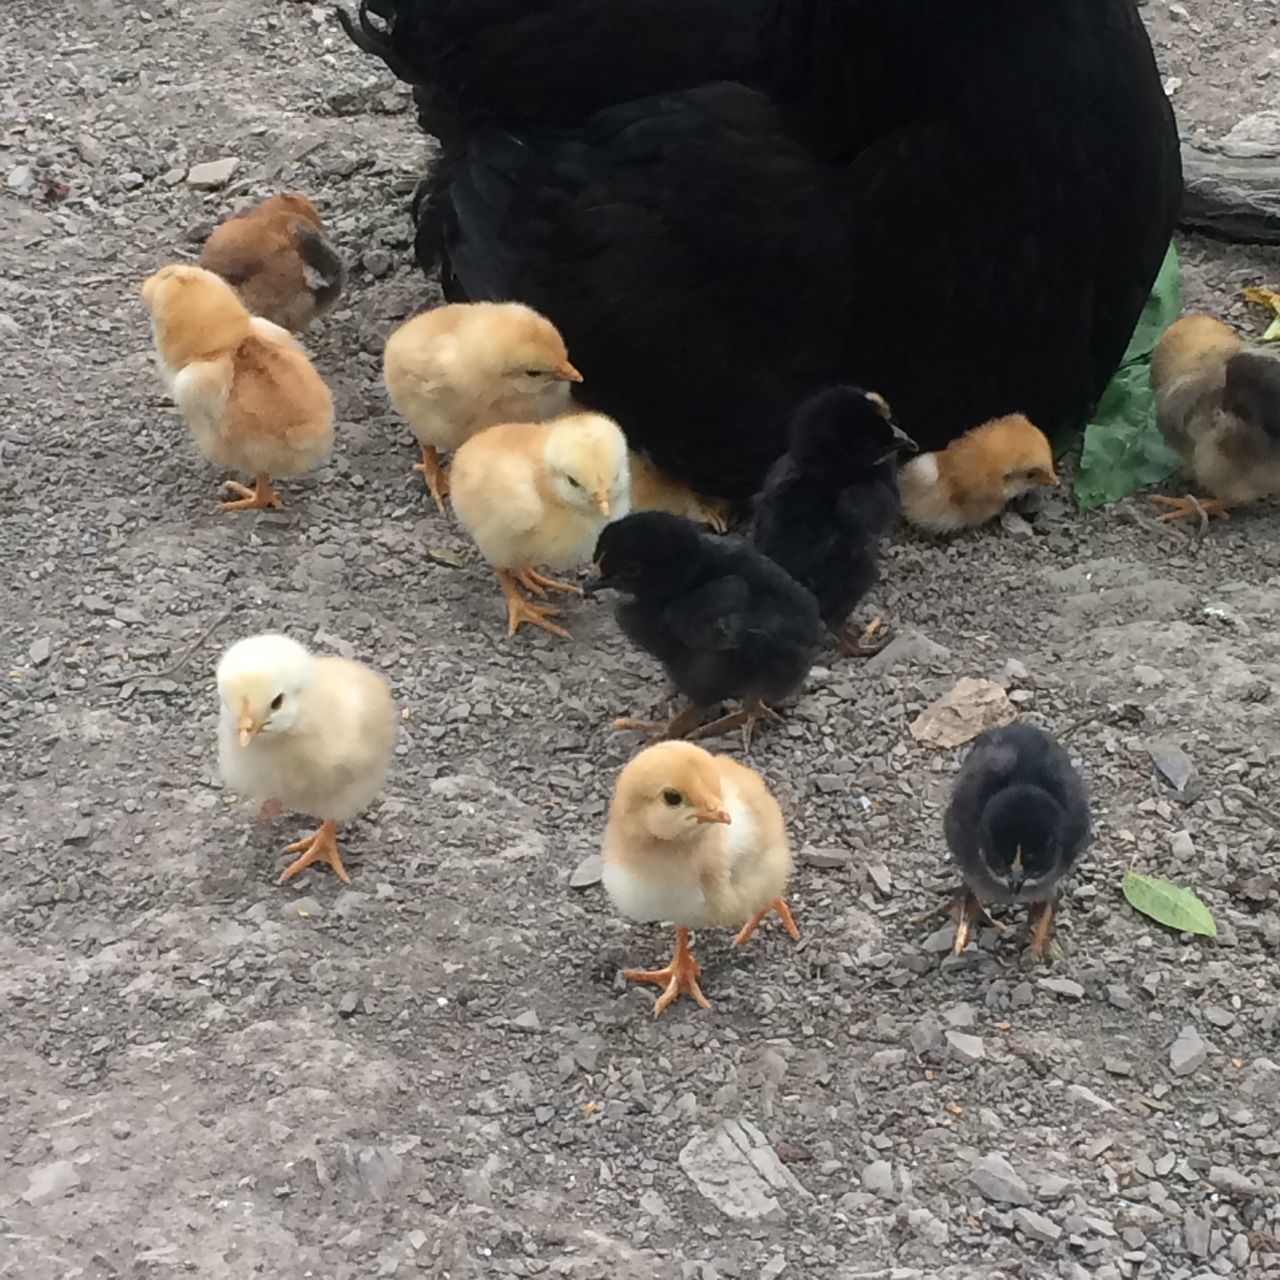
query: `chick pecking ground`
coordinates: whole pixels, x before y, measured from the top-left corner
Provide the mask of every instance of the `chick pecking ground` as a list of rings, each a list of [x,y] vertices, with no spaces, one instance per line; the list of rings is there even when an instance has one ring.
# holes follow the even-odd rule
[[[603,601],[568,601],[569,644],[526,627],[510,641],[490,570],[408,467],[409,439],[381,384],[382,343],[393,326],[436,297],[412,266],[407,201],[424,159],[408,96],[346,43],[324,7],[225,0],[200,20],[175,2],[59,6],[12,0],[0,15],[5,192],[0,193],[0,534],[8,591],[1,627],[10,669],[0,710],[0,1030],[0,1277],[472,1277],[1108,1280],[1280,1275],[1276,950],[1280,943],[1277,511],[1241,513],[1204,536],[1160,525],[1141,498],[1080,518],[1057,491],[1040,514],[942,545],[898,529],[857,626],[880,613],[898,637],[865,663],[824,658],[785,721],[761,727],[750,756],[782,803],[798,865],[788,893],[803,938],[770,926],[735,950],[731,930],[698,930],[695,947],[712,1010],[681,1000],[655,1022],[652,993],[619,972],[669,954],[670,932],[617,920],[582,862],[597,852],[614,775],[638,744],[608,727],[618,708],[660,704],[661,674],[624,644]],[[194,257],[214,221],[280,188],[308,193],[352,271],[346,294],[303,338],[336,399],[336,443],[325,466],[291,482],[285,510],[218,514],[209,494],[224,477],[200,459],[155,375],[138,282],[171,256]],[[1024,718],[1061,736],[1092,786],[1096,840],[1063,895],[1053,967],[1025,967],[1020,915],[953,958],[949,926],[913,922],[954,885],[940,823],[959,760],[910,738],[913,717],[963,675],[1001,680]],[[403,717],[384,798],[341,833],[349,889],[320,865],[279,886],[279,848],[307,833],[299,814],[255,816],[216,785],[214,663],[232,639],[276,628],[386,674]],[[1271,101],[1279,68],[1265,5],[1147,5],[1185,127],[1215,136]],[[1280,279],[1280,254],[1183,240],[1187,300],[1242,322],[1241,284]],[[1195,888],[1217,917],[1217,939],[1184,939],[1133,913],[1119,892],[1127,866]]]

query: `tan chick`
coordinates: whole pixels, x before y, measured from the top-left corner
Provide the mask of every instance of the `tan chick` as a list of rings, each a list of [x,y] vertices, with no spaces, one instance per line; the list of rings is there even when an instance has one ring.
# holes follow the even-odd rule
[[[800,936],[784,897],[792,865],[782,812],[760,775],[726,755],[713,755],[695,744],[672,741],[651,746],[632,759],[620,773],[610,805],[602,852],[604,889],[621,915],[638,922],[675,922],[675,952],[669,964],[661,970],[623,970],[624,978],[663,986],[655,1006],[655,1017],[683,993],[709,1008],[698,982],[701,969],[690,949],[690,929],[705,926],[741,926],[733,945],[742,946],[771,912],[777,912],[792,939]]]
[[[1211,315],[1193,314],[1179,319],[1166,331],[1154,351],[1150,379],[1156,397],[1157,419],[1161,432],[1191,478],[1211,495],[1207,498],[1154,496],[1154,501],[1170,509],[1159,518],[1164,521],[1193,516],[1228,518],[1229,510],[1280,494],[1280,354],[1247,345],[1231,328]]]
[[[480,430],[503,423],[547,421],[572,409],[571,384],[582,382],[582,376],[569,361],[565,345],[555,325],[534,310],[516,303],[449,304],[410,318],[390,334],[384,352],[384,378],[391,401],[410,426],[421,448],[421,461],[413,468],[423,475],[430,494],[442,512],[450,481],[440,462],[440,453],[455,450]]]
[[[727,531],[728,503],[702,498],[678,480],[660,469],[640,454],[631,449],[629,456],[632,509],[665,511],[706,525],[718,534]]]
[[[295,333],[305,330],[316,316],[328,310],[338,298],[345,282],[344,264],[324,234],[324,225],[311,201],[298,193],[283,193],[266,199],[218,224],[207,240],[200,256],[200,265],[222,277],[235,288],[249,311]]]
[[[220,774],[227,787],[261,802],[264,816],[288,808],[321,820],[315,833],[286,847],[284,852],[300,854],[279,876],[282,884],[315,862],[326,862],[345,884],[350,882],[337,846],[336,825],[353,818],[371,804],[384,784],[394,742],[396,717],[387,681],[365,665],[337,656],[314,657],[304,646],[281,634],[264,634],[238,641],[225,652],[215,673],[221,702],[218,740]]]
[[[923,453],[906,461],[898,471],[903,514],[909,522],[933,533],[947,533],[978,526],[999,516],[1009,501],[1037,488],[1058,484],[1051,446],[1044,433],[1022,414],[1013,414],[986,422],[952,441],[945,450]]]
[[[163,377],[201,452],[212,462],[256,476],[254,489],[230,480],[223,486],[242,496],[220,504],[223,511],[283,506],[271,482],[271,476],[296,476],[313,470],[326,459],[333,442],[333,407],[330,392],[304,352],[284,329],[249,313],[230,286],[216,274],[189,264],[170,264],[146,279],[140,292],[152,315],[153,333]]]
[[[540,597],[549,589],[581,595],[580,587],[543,576],[534,565],[567,570],[590,561],[600,531],[611,521],[627,515],[630,506],[627,449],[622,431],[610,417],[583,412],[540,424],[516,423],[491,427],[470,438],[455,454],[450,473],[454,511],[496,572],[508,609],[509,636],[525,621],[566,639],[569,634],[549,619],[560,611],[528,600],[521,589]]]

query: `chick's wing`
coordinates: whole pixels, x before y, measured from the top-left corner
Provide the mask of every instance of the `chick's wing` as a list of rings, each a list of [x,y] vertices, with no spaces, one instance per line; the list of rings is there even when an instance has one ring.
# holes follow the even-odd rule
[[[746,583],[739,577],[728,575],[712,579],[667,606],[664,616],[669,627],[679,640],[692,650],[725,652],[740,643],[744,633],[745,613],[749,600],[749,591]]]

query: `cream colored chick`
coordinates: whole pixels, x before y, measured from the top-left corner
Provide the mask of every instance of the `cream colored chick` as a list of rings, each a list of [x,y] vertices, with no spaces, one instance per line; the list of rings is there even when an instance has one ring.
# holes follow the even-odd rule
[[[726,755],[714,755],[689,742],[671,741],[651,746],[632,759],[621,771],[612,797],[603,846],[603,884],[617,912],[637,922],[675,922],[676,948],[669,966],[655,971],[623,970],[626,979],[654,983],[664,988],[655,1005],[655,1017],[683,993],[705,1008],[710,1006],[697,983],[701,968],[689,949],[690,928],[710,925],[742,926],[732,945],[742,946],[771,912],[777,912],[792,939],[800,936],[784,897],[792,865],[782,812],[760,775]]]
[[[1210,315],[1192,314],[1179,319],[1164,333],[1152,357],[1151,376],[1160,430],[1192,479],[1210,493],[1208,498],[1153,496],[1153,500],[1169,509],[1159,518],[1164,521],[1193,516],[1228,518],[1229,510],[1280,494],[1280,354],[1249,346],[1227,325]]]
[[[208,237],[200,257],[200,265],[229,281],[251,313],[296,333],[306,329],[315,317],[334,305],[346,281],[343,262],[324,234],[324,224],[309,198],[292,192],[271,196],[221,222]]]
[[[350,882],[336,842],[336,823],[350,820],[371,804],[383,786],[394,742],[395,718],[391,694],[384,678],[363,664],[337,656],[314,657],[305,647],[282,634],[264,634],[233,643],[219,662],[216,677],[221,702],[218,745],[221,778],[229,788],[260,801],[266,814],[286,807],[322,820],[315,833],[286,847],[284,852],[300,854],[279,876],[282,884],[316,861],[325,861],[345,884]]]
[[[898,474],[903,515],[913,524],[935,533],[948,533],[982,524],[999,516],[1008,502],[1038,487],[1058,484],[1051,446],[1045,434],[1023,415],[1015,414],[991,420],[956,438],[945,450],[923,453],[903,463]]]
[[[410,318],[391,333],[384,350],[384,379],[392,402],[411,427],[423,453],[414,469],[421,473],[440,511],[450,483],[440,461],[440,452],[455,450],[478,431],[502,423],[547,421],[572,409],[571,386],[583,378],[569,361],[565,345],[555,325],[532,309],[517,303],[449,304]]]
[[[569,569],[589,561],[603,526],[626,515],[630,508],[627,448],[622,431],[608,416],[585,412],[541,424],[507,424],[488,428],[464,443],[455,456],[450,473],[454,511],[488,561],[494,566],[507,604],[509,636],[525,621],[566,639],[569,633],[549,620],[560,611],[534,603],[523,595],[520,588],[542,597],[548,589],[581,594],[579,587],[541,575],[533,565]]]
[[[728,503],[703,498],[676,479],[658,468],[643,456],[631,450],[629,456],[632,509],[665,511],[707,525],[716,533],[724,533],[727,529]]]
[[[152,313],[154,338],[164,380],[204,456],[214,463],[255,475],[254,489],[229,480],[223,486],[242,496],[219,505],[223,511],[283,506],[270,477],[299,475],[317,468],[329,453],[333,439],[333,411],[331,393],[301,348],[283,328],[250,315],[231,287],[216,274],[196,266],[171,263],[145,280],[140,293]]]

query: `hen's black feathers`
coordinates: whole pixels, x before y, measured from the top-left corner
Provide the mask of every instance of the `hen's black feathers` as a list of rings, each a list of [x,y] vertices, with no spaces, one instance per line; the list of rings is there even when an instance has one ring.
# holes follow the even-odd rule
[[[1226,363],[1223,396],[1223,408],[1243,421],[1261,429],[1275,444],[1280,444],[1280,357],[1267,352],[1242,351],[1232,356]]]
[[[382,41],[361,40],[419,87],[424,126],[440,134],[446,155],[420,212],[418,249],[424,262],[440,261],[451,296],[517,298],[547,314],[566,336],[591,406],[612,414],[658,465],[708,495],[749,497],[785,446],[787,420],[806,396],[840,381],[876,388],[921,447],[935,450],[983,420],[1022,411],[1050,434],[1082,424],[1119,362],[1172,233],[1180,183],[1177,136],[1147,38],[1131,0],[661,0],[375,0],[391,27]]]

